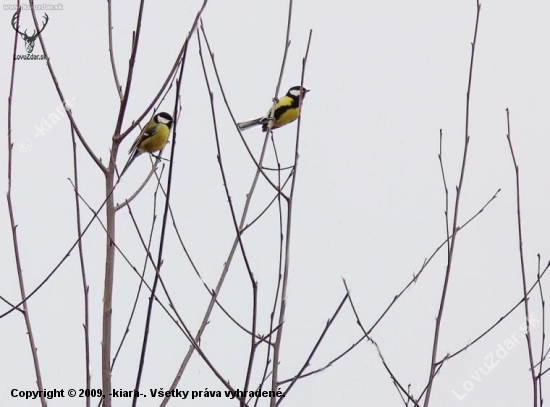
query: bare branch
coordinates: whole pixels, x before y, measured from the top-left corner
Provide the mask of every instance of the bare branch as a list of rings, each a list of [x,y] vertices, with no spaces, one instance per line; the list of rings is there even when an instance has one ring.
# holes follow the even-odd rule
[[[120,100],[124,99],[123,98],[122,87],[120,84],[114,58],[113,39],[112,11],[112,0],[107,0],[108,14],[108,37],[109,47],[110,61],[113,73],[113,75],[118,95]]]
[[[511,139],[509,108],[506,109],[507,127],[507,138],[515,171],[516,187],[516,204],[518,231],[518,247],[520,258],[522,283],[525,300],[524,302],[526,331],[525,335],[527,343],[528,352],[528,356],[533,385],[533,406],[537,407],[538,393],[537,386],[538,388],[536,373],[534,367],[534,360],[530,324],[529,301],[527,294],[527,290],[526,273],[524,260],[522,227],[521,214],[520,186],[519,167],[517,163]]]
[[[46,63],[56,90],[63,105],[73,128],[79,140],[92,159],[100,169],[101,171],[106,172],[106,168],[99,158],[95,154],[84,138],[78,127],[70,109],[71,103],[67,100],[62,91],[56,76],[49,56],[46,49],[42,34],[41,33],[38,37],[44,54]],[[38,22],[35,11],[34,4],[34,0],[29,0],[31,11],[35,26],[38,27]]]
[[[542,273],[540,273],[540,276],[523,297],[509,310],[503,315],[493,324],[482,333],[473,340],[469,341],[468,344],[456,351],[447,355],[442,359],[435,364],[440,365],[449,360],[455,357],[466,350],[484,337],[504,320],[516,309],[526,300],[533,289],[537,286],[538,282],[545,274],[550,267],[550,263],[549,261]]]
[[[481,5],[478,0],[477,1],[476,20],[475,25],[473,41],[471,45],[471,54],[468,81],[467,89],[464,146],[462,163],[459,181],[457,188],[456,193],[452,231],[453,235],[448,252],[448,258],[438,314],[436,320],[433,343],[430,371],[424,407],[428,407],[430,399],[433,381],[436,373],[436,362],[440,330],[448,287],[453,262],[453,258],[458,228],[458,215],[463,184],[465,176],[469,142],[470,138],[469,131],[470,103],[470,97],[474,63],[474,59],[478,29]]]
[[[12,126],[12,110],[16,65],[17,33],[15,33],[13,47],[13,53],[8,102],[7,138],[8,150],[8,177],[7,204],[9,215],[12,234],[12,240],[16,266],[20,296],[23,301],[27,298],[23,275],[23,269],[19,249],[19,244],[17,234],[17,226],[14,213],[12,199],[12,179],[13,157]],[[29,310],[26,302],[23,302],[22,307],[25,324],[27,332],[37,386],[40,393],[40,402],[43,407],[47,406],[46,400],[44,396],[40,365],[37,352],[37,348],[32,327]],[[20,4],[18,0],[17,7],[20,12]]]
[[[293,206],[293,201],[296,183],[296,177],[298,166],[300,137],[302,105],[303,94],[301,92],[299,102],[299,110],[296,140],[294,155],[294,172],[291,183],[289,197],[287,200],[287,216],[286,233],[285,252],[284,267],[282,279],[281,299],[278,320],[280,327],[277,333],[274,346],[273,363],[273,370],[271,388],[272,392],[276,392],[278,387],[278,372],[282,339],[286,309],[286,301],[287,291],[290,269],[290,255]],[[303,86],[308,55],[311,43],[312,33],[310,29],[305,55],[302,61],[301,88]],[[279,404],[283,399],[276,400],[276,396],[272,396],[270,402],[271,407]],[[292,382],[285,393],[288,393],[293,384]]]
[[[90,325],[89,320],[89,287],[87,281],[84,257],[83,248],[81,237],[82,233],[81,214],[78,187],[78,171],[77,148],[74,129],[71,126],[71,135],[73,151],[73,174],[75,181],[74,185],[75,193],[76,222],[77,224],[77,233],[79,237],[78,246],[78,250],[81,273],[83,288],[84,310],[84,336],[85,358],[85,380],[87,389],[91,389],[90,356],[90,344],[89,329]],[[91,400],[89,392],[86,396],[86,407],[90,407]]]

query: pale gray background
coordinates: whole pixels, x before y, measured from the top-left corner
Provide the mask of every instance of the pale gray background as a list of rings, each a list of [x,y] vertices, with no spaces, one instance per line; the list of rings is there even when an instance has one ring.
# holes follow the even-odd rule
[[[305,83],[312,91],[305,100],[294,218],[291,277],[281,373],[285,378],[298,370],[343,295],[342,277],[346,279],[364,323],[369,327],[445,237],[444,196],[438,159],[439,129],[444,131],[444,158],[452,203],[462,155],[467,77],[476,10],[474,1],[331,2],[310,0],[294,2],[290,50],[282,89],[298,84],[309,29],[314,30]],[[548,261],[548,147],[550,99],[550,6],[544,1],[485,0],[482,7],[472,91],[470,152],[459,219],[465,222],[501,187],[500,196],[459,238],[441,334],[440,357],[467,344],[522,298],[515,212],[515,180],[506,137],[506,107],[511,109],[512,135],[522,175],[523,222],[529,285],[536,279],[537,252]],[[67,178],[73,178],[71,143],[67,117],[39,138],[34,127],[61,105],[43,61],[22,61],[17,66],[13,115],[13,198],[27,291],[35,287],[61,259],[76,238],[73,192]],[[207,283],[216,282],[234,234],[217,164],[210,109],[194,38],[191,44],[183,85],[183,114],[179,123],[173,201],[179,227]],[[106,162],[119,105],[108,57],[106,2],[64,1],[62,11],[52,11],[43,37],[66,98],[76,97],[73,112],[83,134],[97,154]],[[283,50],[288,4],[280,1],[210,1],[203,18],[233,111],[241,121],[264,113],[274,92]],[[432,406],[529,406],[532,392],[524,338],[480,383],[470,377],[505,340],[520,333],[522,307],[463,355],[447,364],[436,379]],[[81,388],[84,382],[82,287],[76,251],[49,282],[29,303],[46,388]],[[418,395],[427,381],[435,321],[444,273],[443,252],[372,334],[400,382]],[[363,344],[324,373],[301,381],[287,397],[286,406],[400,406],[401,401],[371,344]],[[147,1],[134,80],[125,125],[141,113],[164,79],[200,5],[200,1]],[[35,389],[31,356],[22,317],[15,312],[0,321],[0,406],[32,405],[9,397],[10,389]],[[167,388],[188,344],[157,306],[142,389]],[[217,311],[201,345],[226,377],[241,388],[249,341]],[[170,228],[163,272],[183,315],[195,330],[208,298],[192,273]],[[277,213],[271,211],[258,231],[246,236],[260,293],[263,332],[277,270]],[[100,344],[104,235],[97,222],[84,239],[90,289],[93,387],[101,387]],[[217,116],[232,197],[239,213],[254,171],[215,87]],[[1,10],[0,118],[4,139],[0,153],[0,190],[7,191],[6,118],[13,35],[10,11]],[[137,16],[137,2],[115,2],[113,7],[115,55],[121,80],[125,80],[131,39]],[[15,303],[19,297],[6,200],[0,199],[0,293]],[[113,343],[121,338],[139,279],[117,256]],[[361,335],[348,307],[311,363],[320,367]],[[113,375],[115,388],[133,388],[145,307],[144,303]],[[239,259],[220,297],[241,321],[249,322],[250,286]],[[95,209],[104,200],[103,176],[80,147],[81,193]],[[139,271],[143,262],[142,250],[126,210],[117,219],[117,241]],[[178,388],[225,390],[196,355]],[[118,203],[133,191],[150,166],[143,156],[133,164],[115,197]],[[153,206],[152,183],[132,206],[146,232]],[[291,163],[295,124],[275,132],[283,165]],[[252,210],[256,215],[273,194],[263,182]],[[199,399],[188,402],[193,406],[236,405],[227,399]],[[244,134],[257,155],[263,139],[257,129]],[[55,399],[49,406],[81,406],[84,400]],[[533,317],[543,321],[537,293],[532,295]],[[537,359],[540,354],[541,322],[533,327]],[[451,392],[463,394],[466,379],[476,386],[461,402]],[[135,132],[123,143],[118,162],[122,165]],[[21,25],[31,27],[30,12],[23,12]],[[173,92],[161,108],[172,112]],[[18,143],[26,137],[33,142],[25,152]],[[116,399],[114,406],[129,406],[130,399]],[[139,406],[157,405],[159,400],[146,399]],[[26,53],[20,40],[18,53]],[[271,152],[266,162],[275,164]]]

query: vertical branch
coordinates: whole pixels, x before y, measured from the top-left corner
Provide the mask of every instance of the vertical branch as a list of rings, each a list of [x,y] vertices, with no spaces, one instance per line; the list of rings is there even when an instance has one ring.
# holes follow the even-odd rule
[[[84,335],[85,357],[86,383],[86,389],[91,389],[90,360],[89,318],[89,288],[87,281],[84,258],[82,240],[82,232],[81,215],[79,195],[78,169],[77,162],[77,147],[74,129],[71,125],[71,135],[73,150],[73,161],[75,198],[76,216],[78,240],[78,250],[83,287],[84,305]],[[86,398],[86,407],[90,407],[91,398],[88,392]]]
[[[121,104],[114,134],[116,136],[120,134],[120,131],[124,117],[128,101],[133,77],[133,73],[135,65],[136,57],[139,41],[141,30],[141,25],[143,13],[144,5],[144,0],[141,0],[139,8],[137,24],[136,25],[136,29],[133,33],[132,44],[132,48],[129,63],[126,85],[124,92],[122,96]]]
[[[111,375],[111,365],[112,309],[112,303],[114,283],[115,245],[115,223],[116,213],[113,194],[116,163],[116,159],[121,139],[116,138],[120,131],[126,110],[132,82],[137,50],[139,42],[144,5],[144,0],[141,0],[140,3],[136,30],[133,34],[132,48],[130,57],[125,90],[122,98],[117,121],[114,133],[108,169],[105,174],[106,214],[106,226],[107,230],[106,241],[105,271],[103,305],[102,342],[102,385],[103,393],[105,397],[103,401],[105,407],[111,407],[112,403],[111,388],[112,390]]]
[[[196,343],[199,343],[202,336],[208,324],[209,319],[223,285],[238,246],[240,237],[238,234],[235,238],[215,288],[212,292],[211,298],[206,310],[200,326],[194,338]],[[268,182],[270,181],[263,171],[262,167],[267,148],[268,140],[268,136],[266,133],[257,165],[257,170],[248,191],[238,227],[239,233],[244,230],[250,206],[260,175],[264,176]],[[192,342],[174,378],[169,390],[175,389],[179,382],[196,348]],[[217,71],[216,65],[206,35],[203,29],[203,34],[207,45],[214,68],[220,89],[227,107],[230,112],[229,107],[221,81]],[[287,40],[285,44],[285,53],[281,70],[284,70],[289,41],[288,42],[289,30],[288,26],[287,33]],[[161,407],[165,407],[171,398],[165,397],[161,403]],[[280,79],[278,86],[280,86]]]
[[[128,100],[141,28],[144,0],[141,0],[136,30],[133,37],[132,52],[129,63],[129,68],[126,85],[113,138],[109,169],[106,175],[106,185],[108,190],[113,191],[113,182],[116,165],[116,159],[118,147],[124,136],[128,134],[135,125],[139,122],[158,99],[172,77],[176,73],[178,66],[180,69],[180,79],[177,85],[174,113],[173,117],[177,118],[181,81],[189,40],[197,25],[201,14],[206,6],[208,0],[204,0],[202,6],[196,16],[191,30],[186,39],[171,71],[157,95],[137,122],[128,128],[124,134],[120,132]],[[135,389],[139,389],[143,371],[153,304],[155,296],[155,292],[158,282],[163,251],[172,178],[172,167],[176,141],[177,127],[178,120],[175,120],[172,140],[171,161],[168,178],[168,187],[166,197],[166,203],[163,221],[156,273],[149,302],[141,354],[136,381]],[[111,301],[112,293],[112,285],[114,262],[114,246],[108,248],[106,270],[105,297]],[[111,194],[107,203],[107,221],[108,237],[111,232],[111,226],[114,240],[114,221],[116,209]],[[110,304],[104,304],[104,318],[111,320],[110,311]],[[105,350],[103,363],[104,375],[111,364],[107,359],[107,354]],[[134,396],[132,403],[134,407],[138,401]],[[104,405],[110,407],[110,397],[109,404]],[[103,337],[110,340],[110,332],[108,338]],[[106,328],[106,322],[103,327]]]
[[[123,97],[122,91],[122,87],[120,84],[114,58],[113,40],[112,9],[112,0],[107,0],[108,14],[108,37],[109,47],[110,61],[113,73],[115,83],[120,100],[122,101]]]
[[[17,227],[13,210],[13,206],[11,196],[13,159],[13,142],[11,137],[12,131],[12,118],[13,96],[14,85],[16,66],[16,60],[17,42],[18,36],[15,31],[14,39],[12,63],[8,101],[7,140],[8,144],[8,166],[7,170],[8,178],[7,202],[12,232],[12,239],[18,279],[20,294],[22,300],[27,299],[25,288],[17,234]],[[47,403],[43,391],[43,387],[37,349],[34,338],[28,306],[26,300],[22,304],[23,314],[27,331],[34,367],[37,386],[40,393],[40,401],[42,406],[46,407]],[[20,12],[20,3],[18,0],[17,8]]]
[[[274,332],[275,321],[277,306],[279,302],[279,298],[281,291],[282,277],[284,273],[284,241],[285,237],[284,232],[283,210],[282,205],[282,195],[281,191],[284,186],[281,186],[281,167],[274,139],[272,135],[273,150],[274,150],[277,166],[278,183],[279,191],[276,197],[277,201],[277,209],[279,217],[278,221],[279,235],[278,272],[279,276],[276,287],[272,310],[270,316],[270,332]],[[262,379],[262,384],[267,378],[267,374],[270,362],[272,347],[269,346],[266,353],[266,362]],[[289,180],[294,178],[294,169],[293,167],[291,173],[289,176]]]
[[[277,84],[275,94],[275,98],[277,98],[279,93],[285,68],[288,51],[290,44],[290,32],[292,17],[293,1],[291,0],[289,1],[289,5],[287,27],[285,45],[280,73]]]
[[[539,401],[538,399],[539,406],[543,406],[542,378],[542,372],[543,362],[545,358],[544,350],[545,348],[545,302],[541,280],[541,261],[540,254],[538,254],[537,280],[537,284],[539,288],[539,292],[541,300],[542,316],[542,332],[541,351],[541,355],[539,363],[539,372],[537,378],[538,382],[539,396]]]
[[[208,324],[210,316],[216,303],[226,277],[238,246],[239,242],[238,234],[235,238],[215,288],[212,292],[212,295],[199,328],[194,339],[196,343],[200,343],[200,340]],[[260,155],[256,172],[250,187],[246,195],[246,199],[239,223],[239,229],[241,234],[245,225],[251,201],[255,191],[261,172],[261,168],[267,148],[268,139],[265,138]],[[192,342],[178,370],[169,390],[175,389],[179,382],[196,348]],[[171,399],[167,396],[159,406],[165,407]]]
[[[257,283],[254,278],[242,240],[241,235],[242,234],[238,224],[230,193],[223,163],[216,118],[213,95],[207,73],[202,51],[202,47],[200,39],[200,35],[197,35],[199,47],[199,55],[209,96],[217,153],[217,158],[228,203],[230,210],[233,223],[241,252],[251,284],[252,290],[252,315],[250,339],[251,343],[247,370],[243,390],[246,394],[249,387],[255,355],[257,347],[256,341],[257,319]],[[240,399],[240,406],[246,407],[245,396]]]
[[[239,135],[243,144],[254,164],[260,171],[260,173],[269,184],[272,187],[277,191],[279,191],[278,187],[274,184],[266,173],[265,173],[262,165],[256,161],[253,153],[249,147],[239,128],[232,111],[228,100],[224,90],[214,57],[214,54],[210,46],[203,24],[201,19],[201,29],[207,47],[209,52],[211,61],[221,94],[230,116],[235,126],[239,133]],[[268,142],[268,136],[271,136],[271,120],[268,124],[269,131],[266,134],[264,142]],[[277,103],[274,102],[270,111],[270,116],[273,116],[273,110]],[[281,69],[284,69],[284,61],[282,67]],[[244,228],[240,231],[243,232]]]
[[[105,175],[105,193],[107,197],[105,202],[106,212],[106,227],[105,268],[104,287],[102,317],[102,388],[104,396],[103,403],[103,407],[111,407],[111,392],[112,388],[111,377],[111,353],[112,301],[114,282],[115,246],[115,208],[113,192],[114,188],[115,160],[118,150],[118,143],[113,143],[111,153],[109,168]]]
[[[167,223],[170,205],[170,200],[172,184],[175,151],[177,140],[177,125],[180,120],[175,120],[173,128],[172,143],[169,165],[167,185],[165,199],[165,204],[161,228],[159,247],[157,261],[155,268],[156,272],[149,299],[140,359],[136,381],[135,390],[139,390],[141,379],[143,372],[149,335],[149,331],[152,318],[152,312],[155,299],[156,290],[159,282],[161,269],[163,262],[162,260]],[[180,68],[178,80],[176,82],[176,92],[174,106],[173,117],[178,118],[181,89],[181,85],[188,47],[185,47],[185,51],[182,58]],[[131,403],[133,407],[137,405],[138,398],[135,395]]]
[[[468,79],[466,102],[465,129],[463,157],[459,181],[456,191],[452,231],[452,238],[448,252],[448,259],[446,269],[445,276],[436,323],[433,342],[430,371],[428,382],[424,407],[428,407],[429,403],[434,379],[436,374],[437,364],[436,364],[440,330],[448,287],[457,237],[457,232],[459,231],[458,222],[458,217],[460,200],[465,174],[470,136],[469,131],[470,102],[471,88],[473,73],[474,59],[478,30],[479,21],[481,6],[479,0],[476,0],[476,16],[473,40],[471,44],[471,54]]]
[[[537,388],[538,386],[534,363],[530,324],[529,303],[529,299],[527,296],[527,287],[525,266],[524,261],[523,240],[521,216],[520,187],[519,167],[517,163],[511,140],[509,108],[506,109],[507,123],[507,138],[515,171],[516,185],[516,204],[518,231],[518,239],[522,281],[524,298],[525,298],[524,305],[526,324],[526,331],[525,335],[527,343],[529,363],[533,384],[533,402],[534,407],[537,407],[538,392]]]
[[[145,242],[132,211],[130,205],[127,205],[129,215],[133,223],[139,238],[141,240],[145,253],[145,257],[143,267],[141,273],[139,274],[140,280],[133,304],[124,333],[121,339],[112,361],[111,370],[114,368],[116,361],[124,343],[131,326],[139,301],[143,285],[150,289],[145,280],[145,273],[147,269],[147,261],[151,256],[150,251],[157,218],[156,213],[156,198],[154,199],[153,216],[147,242]],[[161,186],[160,179],[157,185]],[[151,262],[154,265],[153,259]]]
[[[169,83],[173,81],[173,77],[176,75],[178,67],[179,67],[184,56],[187,51],[188,43],[200,20],[202,13],[206,7],[208,0],[203,0],[202,5],[196,15],[191,28],[179,52],[175,62],[164,82],[161,86],[157,94],[153,98],[149,104],[138,118],[134,120],[132,124],[122,133],[116,133],[113,137],[114,140],[119,140],[125,137],[148,115],[150,111],[160,98],[162,94],[165,90]]]
[[[442,178],[445,194],[445,223],[446,227],[447,247],[447,256],[449,256],[450,244],[449,216],[449,196],[446,178],[443,161],[443,136],[442,129],[440,129],[440,138],[438,159],[439,159]]]
[[[278,323],[279,329],[277,330],[276,339],[274,345],[272,382],[271,391],[276,393],[278,386],[278,371],[280,359],[280,354],[286,307],[286,295],[289,277],[290,263],[290,250],[292,223],[292,217],[293,201],[295,189],[298,166],[302,105],[303,92],[301,93],[299,103],[299,113],[298,117],[296,141],[295,148],[294,167],[289,196],[286,198],[287,202],[286,236],[284,266],[280,306]],[[305,55],[302,61],[301,87],[303,87],[307,60],[309,52],[312,34],[312,29],[310,31]],[[277,403],[276,396],[272,396],[270,402],[271,407],[275,407]]]

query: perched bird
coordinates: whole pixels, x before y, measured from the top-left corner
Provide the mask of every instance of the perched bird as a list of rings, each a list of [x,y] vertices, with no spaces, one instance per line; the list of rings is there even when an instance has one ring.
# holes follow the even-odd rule
[[[136,158],[143,153],[153,153],[163,149],[168,140],[173,120],[170,114],[162,111],[161,113],[155,114],[143,129],[135,140],[129,151],[130,157],[120,176],[121,177]]]
[[[306,94],[309,90],[303,87],[295,86],[290,88],[286,95],[277,102],[273,115],[271,115],[272,109],[269,110],[265,116],[256,119],[238,123],[238,127],[242,130],[248,129],[257,125],[262,125],[262,131],[266,132],[268,129],[268,124],[271,118],[273,120],[272,129],[276,129],[294,121],[298,118],[300,107],[300,96],[303,102]]]

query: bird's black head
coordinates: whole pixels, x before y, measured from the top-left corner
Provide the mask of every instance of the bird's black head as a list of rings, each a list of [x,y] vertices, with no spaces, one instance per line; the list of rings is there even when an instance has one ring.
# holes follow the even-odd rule
[[[173,122],[173,119],[171,115],[165,112],[160,112],[162,113],[159,113],[154,116],[154,120],[155,122],[160,124],[164,124],[170,128]]]
[[[302,101],[305,97],[306,93],[310,91],[304,87],[299,86],[295,86],[291,88],[290,88],[288,92],[287,91],[287,96],[296,99],[300,98],[300,95],[302,95]]]

